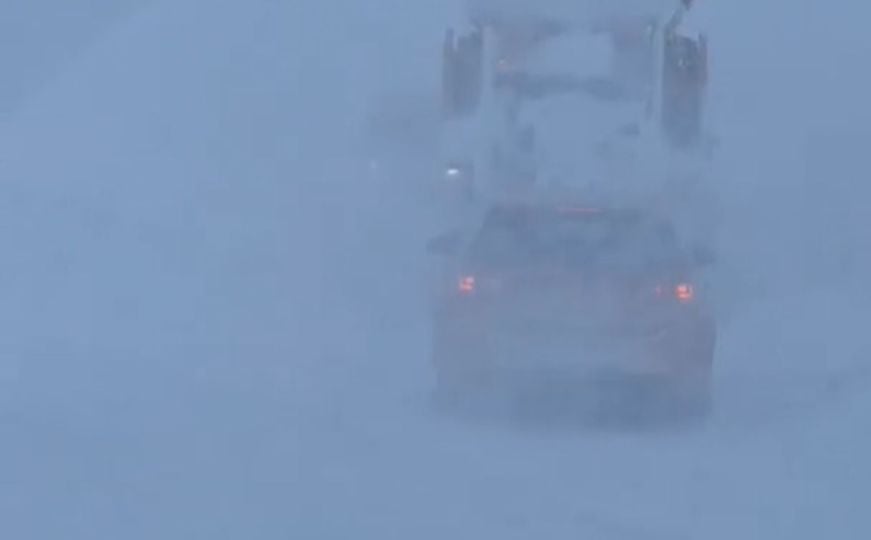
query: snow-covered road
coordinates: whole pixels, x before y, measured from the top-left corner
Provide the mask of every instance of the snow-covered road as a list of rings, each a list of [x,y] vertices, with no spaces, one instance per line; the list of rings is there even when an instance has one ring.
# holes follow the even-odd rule
[[[826,59],[860,57],[871,42],[845,37],[825,41],[829,56],[806,43],[799,23],[816,20],[813,36],[828,35],[846,13],[792,12],[782,34],[768,34],[781,1],[759,8],[748,22],[736,1],[719,9],[719,118],[723,135],[724,287],[734,301],[725,309],[717,355],[717,410],[707,426],[683,430],[596,430],[563,423],[523,424],[446,416],[431,407],[425,282],[430,264],[422,245],[435,226],[410,191],[368,182],[357,136],[368,105],[383,91],[424,92],[435,83],[440,31],[447,10],[388,0],[372,5],[226,0],[211,2],[157,1],[98,41],[0,131],[0,429],[0,538],[21,539],[485,539],[865,539],[871,532],[866,500],[871,478],[871,361],[868,206],[858,167],[868,111],[857,107],[869,81],[846,65],[839,71]],[[846,81],[839,93],[822,81],[834,71]],[[794,62],[772,62],[788,50],[799,56]]]

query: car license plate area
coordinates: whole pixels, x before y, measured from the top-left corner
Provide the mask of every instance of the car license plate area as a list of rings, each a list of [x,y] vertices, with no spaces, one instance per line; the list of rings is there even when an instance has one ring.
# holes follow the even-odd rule
[[[501,332],[493,336],[490,341],[491,349],[494,354],[494,362],[500,367],[516,370],[553,370],[570,372],[580,374],[592,374],[607,370],[621,369],[625,365],[639,362],[642,356],[640,348],[630,340],[609,336],[603,333],[580,329],[569,330],[555,329],[548,331],[526,329],[512,332]]]

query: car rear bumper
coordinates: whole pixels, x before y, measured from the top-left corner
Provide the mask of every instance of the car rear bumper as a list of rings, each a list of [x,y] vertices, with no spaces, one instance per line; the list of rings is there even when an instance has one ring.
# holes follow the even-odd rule
[[[714,324],[703,316],[670,321],[670,324],[653,328],[617,331],[600,329],[512,327],[451,322],[446,324],[436,324],[434,361],[438,369],[452,369],[469,372],[486,373],[489,378],[524,381],[552,381],[557,380],[606,384],[615,381],[645,381],[678,378],[688,373],[709,372],[712,364],[715,335]]]
[[[633,337],[619,338],[558,332],[508,332],[500,331],[488,333],[481,338],[490,357],[491,365],[505,372],[517,372],[520,376],[532,372],[556,372],[571,376],[598,376],[604,373],[636,373],[655,372],[664,369],[651,353],[655,346],[655,341]]]

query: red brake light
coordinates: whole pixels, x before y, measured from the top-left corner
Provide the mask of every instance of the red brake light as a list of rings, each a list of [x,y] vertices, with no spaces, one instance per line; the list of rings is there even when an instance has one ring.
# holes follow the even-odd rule
[[[458,281],[458,291],[462,294],[467,295],[473,293],[475,289],[475,276],[461,276]]]
[[[693,301],[695,296],[695,292],[694,288],[691,284],[685,283],[680,284],[676,285],[674,290],[675,296],[679,302],[684,303],[689,303]]]
[[[695,290],[693,285],[688,283],[679,283],[671,289],[674,299],[681,303],[687,304],[693,302],[695,298]],[[658,285],[654,288],[654,292],[657,298],[666,298],[671,296],[666,294],[669,289],[662,285]]]

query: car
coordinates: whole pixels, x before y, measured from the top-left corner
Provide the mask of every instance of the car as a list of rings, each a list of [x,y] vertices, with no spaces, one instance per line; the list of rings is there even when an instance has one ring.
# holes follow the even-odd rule
[[[472,235],[451,231],[429,241],[429,252],[446,257],[434,292],[431,358],[437,381],[437,395],[457,401],[484,395],[492,389],[537,393],[566,389],[599,412],[659,411],[703,417],[711,408],[716,324],[710,304],[694,280],[697,263],[690,250],[682,247],[669,221],[643,209],[572,206],[532,203],[500,203],[490,206]]]

